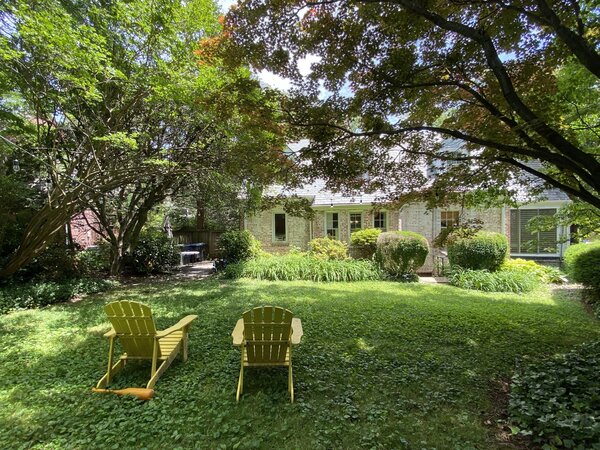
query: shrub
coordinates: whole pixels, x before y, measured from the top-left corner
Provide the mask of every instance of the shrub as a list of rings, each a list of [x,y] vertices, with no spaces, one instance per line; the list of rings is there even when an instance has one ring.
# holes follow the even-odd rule
[[[507,270],[492,272],[485,270],[468,270],[457,270],[452,273],[449,278],[449,283],[454,286],[460,287],[465,289],[478,290],[488,292],[505,292],[522,293],[529,292],[537,287],[538,281],[535,275],[519,270]]]
[[[308,245],[309,247],[309,255],[317,259],[334,260],[343,260],[348,258],[348,248],[346,243],[341,241],[326,237],[322,238],[316,238],[310,241]]]
[[[132,253],[127,257],[126,262],[130,269],[135,273],[143,275],[168,272],[179,265],[180,261],[180,253],[179,249],[170,238],[169,238],[161,231],[152,229],[148,229],[141,232],[138,244]]]
[[[115,281],[95,279],[72,279],[59,282],[54,281],[11,285],[0,288],[0,314],[4,314],[12,310],[35,308],[67,301],[77,295],[88,294],[105,291],[117,285]]]
[[[457,237],[448,241],[448,256],[450,264],[453,269],[460,268],[465,269],[494,271],[498,270],[507,256],[508,252],[508,241],[505,235],[493,232],[480,231],[472,237]]]
[[[350,260],[336,260],[316,258],[311,256],[289,255],[284,255],[267,258],[261,257],[229,265],[225,271],[225,277],[232,278],[246,277],[262,280],[282,280],[286,281],[301,280],[306,280],[320,282],[345,281],[361,281],[381,279],[381,274],[376,265],[370,261]]]
[[[565,253],[565,268],[567,273],[571,279],[595,290],[600,291],[600,240],[592,243],[583,243],[570,246]]]
[[[600,440],[600,377],[597,370],[600,365],[600,342],[583,344],[567,354],[556,356],[550,359],[525,365],[513,376],[509,404],[509,411],[513,433],[530,436],[536,444],[545,444],[542,448],[575,448],[580,449],[595,448]]]
[[[555,283],[559,284],[562,283],[561,273],[557,268],[539,264],[534,261],[517,258],[515,259],[506,259],[499,270],[506,271],[506,270],[513,271],[519,271],[531,274],[540,282],[545,283]]]
[[[219,239],[218,244],[222,251],[222,257],[229,262],[236,262],[246,260],[258,256],[261,250],[260,242],[247,230],[241,231],[229,231],[222,234]]]
[[[416,272],[424,263],[429,251],[429,246],[425,237],[417,233],[406,231],[394,231],[381,233],[377,240],[377,246],[375,254],[375,258],[381,269],[394,278],[412,280],[416,279]]]
[[[79,272],[85,275],[108,271],[110,267],[110,245],[103,243],[96,248],[91,248],[78,252],[75,257],[77,267]]]
[[[356,231],[351,235],[351,244],[354,248],[353,249],[357,258],[371,259],[375,253],[376,249],[377,240],[382,231],[381,229],[373,228],[369,228]]]
[[[25,279],[35,278],[55,281],[73,278],[80,275],[76,261],[76,257],[77,251],[67,247],[63,240],[57,238],[42,252],[34,258],[19,272],[19,276]]]

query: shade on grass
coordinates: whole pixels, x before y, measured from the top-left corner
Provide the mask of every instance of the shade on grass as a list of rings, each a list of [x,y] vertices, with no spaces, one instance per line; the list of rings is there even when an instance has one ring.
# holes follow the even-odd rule
[[[209,281],[139,286],[92,297],[76,304],[54,306],[44,310],[19,312],[0,317],[0,442],[9,448],[29,445],[40,448],[471,448],[499,448],[498,428],[483,423],[497,418],[498,408],[493,404],[498,382],[509,378],[517,357],[536,357],[564,351],[578,343],[600,338],[599,323],[585,313],[581,305],[559,293],[537,292],[528,295],[486,294],[445,286],[375,282],[320,284],[305,282]],[[176,360],[157,385],[155,399],[146,403],[130,398],[92,394],[90,389],[104,373],[108,343],[101,336],[109,327],[101,305],[117,299],[140,300],[152,307],[160,329],[169,326],[187,313],[200,315],[190,334],[190,358],[186,365]],[[240,353],[231,346],[230,333],[244,309],[270,303],[288,308],[303,320],[305,337],[293,354],[297,403],[289,405],[285,369],[247,370],[243,399],[236,405],[235,395]],[[141,386],[148,378],[149,366],[131,364],[116,380],[115,387]]]

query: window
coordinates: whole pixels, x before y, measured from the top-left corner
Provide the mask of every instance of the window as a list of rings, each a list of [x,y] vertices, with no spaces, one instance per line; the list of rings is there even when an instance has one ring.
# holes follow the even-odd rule
[[[459,221],[459,211],[441,211],[441,219],[440,226],[441,224],[441,229],[445,229],[449,227],[458,225]]]
[[[530,254],[556,254],[558,249],[557,229],[548,231],[530,232],[527,227],[528,222],[533,218],[537,216],[551,216],[555,214],[557,210],[553,208],[545,209],[513,209],[510,213],[510,241],[511,253]]]
[[[339,214],[336,212],[327,212],[326,215],[326,233],[328,237],[335,239],[339,239]]]
[[[286,242],[287,238],[286,213],[274,213],[273,236],[273,240],[277,242]]]
[[[349,219],[350,235],[354,232],[362,229],[362,213],[358,212],[359,213],[351,213],[353,212],[349,213]]]
[[[381,231],[386,231],[387,229],[387,216],[386,212],[382,211],[381,211],[374,213],[374,228],[377,228],[383,230]]]

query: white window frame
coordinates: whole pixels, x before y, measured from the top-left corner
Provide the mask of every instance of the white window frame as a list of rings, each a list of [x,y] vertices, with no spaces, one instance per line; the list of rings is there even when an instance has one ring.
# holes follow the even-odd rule
[[[459,222],[460,215],[460,211],[458,210],[444,210],[440,211],[440,220],[439,224],[440,226],[440,230],[443,230],[448,228],[447,224],[446,226],[443,225],[443,221],[448,222],[448,218],[444,219],[442,219],[442,215],[450,213],[454,215],[455,213],[456,215],[456,220],[453,225],[457,225]]]
[[[356,231],[364,229],[364,212],[362,211],[349,211],[348,214],[348,236],[350,239],[353,231],[351,227],[351,221],[350,216],[353,214],[360,214],[361,218],[360,221],[360,228],[354,231]]]
[[[325,214],[324,223],[325,237],[328,237],[332,239],[340,240],[341,229],[340,224],[341,213],[338,211],[326,211]],[[329,228],[328,227],[328,215],[331,214],[332,216],[332,222],[333,220],[333,214],[337,214],[337,235],[335,236],[330,236],[328,232]]]
[[[388,230],[388,226],[389,216],[388,211],[384,210],[378,210],[380,211],[373,212],[373,228],[377,228],[382,230],[383,232],[387,232]],[[384,216],[384,226],[383,228],[377,227],[375,223],[376,219],[376,215],[380,213],[385,215]]]
[[[524,257],[541,257],[539,258],[548,257],[556,257],[562,255],[562,245],[560,241],[561,237],[561,227],[557,225],[556,230],[556,251],[553,253],[530,253],[514,252],[510,251],[511,256]],[[513,210],[523,211],[524,210],[555,210],[555,214],[560,208],[560,206],[529,206],[531,207],[510,208],[508,220],[510,224],[511,218],[511,214]],[[514,231],[511,225],[510,234],[511,238],[509,241],[509,250],[510,250],[512,237]],[[521,249],[521,242],[519,237],[519,246]],[[520,229],[518,231],[520,234]]]
[[[283,211],[274,211],[272,214],[272,243],[277,244],[283,244],[288,243],[289,236],[288,215],[288,214]],[[275,216],[279,214],[283,214],[285,219],[285,238],[286,239],[282,240],[276,238],[275,227]]]

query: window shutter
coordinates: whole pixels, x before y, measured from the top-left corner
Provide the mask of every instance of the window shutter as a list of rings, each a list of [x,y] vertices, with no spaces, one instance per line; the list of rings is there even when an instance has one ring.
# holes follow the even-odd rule
[[[511,253],[520,253],[520,239],[519,216],[519,210],[510,210],[510,249]]]
[[[539,231],[539,253],[556,253],[557,249],[557,232],[556,228],[549,231]],[[556,209],[544,209],[539,211],[539,216],[552,216],[556,213]]]

